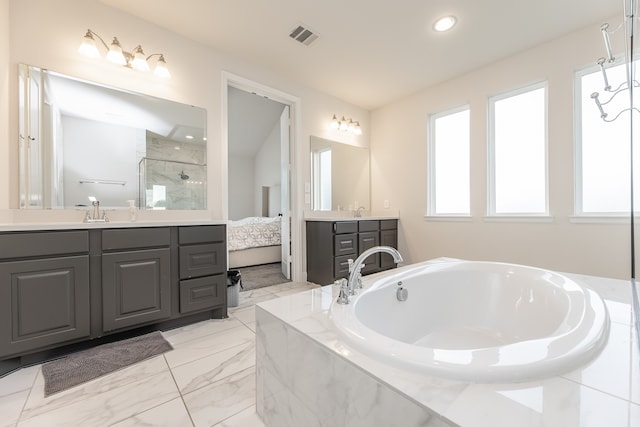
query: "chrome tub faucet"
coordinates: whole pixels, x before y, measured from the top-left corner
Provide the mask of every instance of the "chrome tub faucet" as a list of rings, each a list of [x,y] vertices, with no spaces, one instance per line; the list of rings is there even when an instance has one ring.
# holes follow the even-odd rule
[[[386,253],[392,255],[393,259],[396,264],[404,261],[397,249],[389,246],[377,246],[368,249],[358,256],[355,261],[349,259],[349,276],[346,282],[341,281],[340,295],[337,301],[340,304],[348,304],[349,300],[348,296],[355,294],[356,290],[362,287],[361,281],[362,277],[361,271],[364,266],[364,261],[370,256],[376,253]]]

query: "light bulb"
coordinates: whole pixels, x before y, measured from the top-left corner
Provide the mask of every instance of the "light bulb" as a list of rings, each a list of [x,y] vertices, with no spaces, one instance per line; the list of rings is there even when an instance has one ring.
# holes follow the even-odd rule
[[[434,30],[438,32],[442,32],[450,30],[456,24],[457,20],[455,16],[449,15],[451,16],[445,16],[440,18],[434,23],[433,28]]]
[[[339,129],[342,131],[347,131],[348,129],[348,124],[344,116],[343,116],[341,120],[339,125]]]
[[[334,114],[330,125],[332,129],[337,129],[340,127],[340,123],[337,118],[335,114]]]
[[[99,58],[100,54],[94,38],[89,29],[84,37],[82,42],[78,50],[80,54],[90,58]]]
[[[127,63],[126,59],[123,53],[122,47],[121,47],[120,43],[115,36],[110,46],[109,51],[107,54],[107,60],[115,64],[120,65],[126,65]]]
[[[171,75],[166,65],[166,62],[163,56],[164,55],[160,55],[154,70],[154,74],[159,77],[167,79],[171,77]]]
[[[133,54],[133,58],[131,62],[131,67],[137,70],[146,72],[151,71],[145,57],[142,49],[140,45],[134,49]]]

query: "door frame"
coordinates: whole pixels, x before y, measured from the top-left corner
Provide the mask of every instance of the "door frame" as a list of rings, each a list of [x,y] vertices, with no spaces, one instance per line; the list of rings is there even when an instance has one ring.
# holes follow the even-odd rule
[[[291,211],[291,250],[290,255],[291,267],[291,281],[303,281],[302,237],[303,201],[299,196],[299,168],[302,163],[299,157],[302,150],[298,149],[301,139],[301,101],[299,97],[287,93],[223,70],[222,75],[222,121],[221,125],[222,137],[222,154],[225,161],[222,162],[222,172],[223,218],[229,220],[228,167],[228,86],[263,96],[288,106],[290,110],[290,127],[289,146],[290,178],[289,195]]]

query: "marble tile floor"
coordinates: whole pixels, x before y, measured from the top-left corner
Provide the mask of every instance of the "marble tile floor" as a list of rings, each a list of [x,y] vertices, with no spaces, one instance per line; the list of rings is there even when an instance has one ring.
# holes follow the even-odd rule
[[[255,411],[256,394],[255,363],[255,304],[264,301],[310,289],[316,284],[290,282],[240,293],[239,305],[229,309],[229,319],[209,320],[162,333],[173,346],[173,350],[108,375],[45,398],[41,365],[25,368],[0,379],[0,427],[106,426],[125,427],[133,426],[208,427],[263,427],[262,423]]]

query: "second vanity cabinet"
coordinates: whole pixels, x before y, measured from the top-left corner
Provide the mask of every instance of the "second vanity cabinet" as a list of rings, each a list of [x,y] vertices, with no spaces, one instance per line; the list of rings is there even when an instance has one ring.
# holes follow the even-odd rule
[[[348,260],[355,259],[363,252],[372,247],[383,245],[397,248],[397,219],[372,220],[362,219],[363,220],[319,221],[306,220],[307,260],[307,280],[311,282],[324,285],[332,283],[337,279],[349,277]],[[369,274],[395,267],[392,257],[387,254],[376,253],[365,260],[362,274]]]

